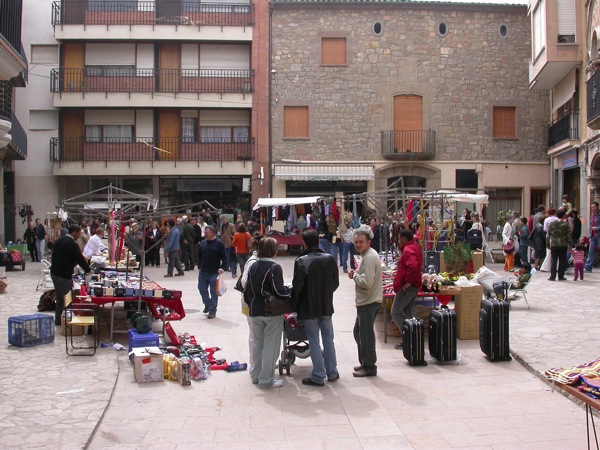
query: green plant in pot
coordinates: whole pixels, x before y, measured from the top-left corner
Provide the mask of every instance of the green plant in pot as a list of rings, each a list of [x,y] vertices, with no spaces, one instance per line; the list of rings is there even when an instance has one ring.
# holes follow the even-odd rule
[[[452,274],[455,277],[465,273],[468,262],[472,259],[470,245],[459,242],[444,248],[444,260],[448,273]]]

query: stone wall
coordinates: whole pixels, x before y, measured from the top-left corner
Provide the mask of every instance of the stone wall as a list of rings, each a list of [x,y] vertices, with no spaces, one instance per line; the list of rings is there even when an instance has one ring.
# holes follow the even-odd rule
[[[436,131],[436,160],[547,161],[546,143],[548,102],[546,92],[528,90],[528,68],[530,56],[530,26],[526,6],[501,6],[442,4],[308,4],[301,2],[285,5],[274,2],[272,17],[272,66],[276,71],[272,87],[273,135],[273,163],[283,158],[322,161],[349,161],[382,160],[380,131],[393,129],[393,96],[401,94],[423,95],[423,128]],[[283,140],[283,108],[287,105],[309,105],[310,139]],[[517,139],[492,139],[492,106],[515,106],[517,111]],[[347,37],[347,66],[321,66],[321,37]],[[376,20],[383,24],[383,33],[378,37],[371,31]],[[438,32],[439,22],[447,23],[448,34],[442,37]],[[503,23],[508,29],[508,38],[499,37],[499,28]]]

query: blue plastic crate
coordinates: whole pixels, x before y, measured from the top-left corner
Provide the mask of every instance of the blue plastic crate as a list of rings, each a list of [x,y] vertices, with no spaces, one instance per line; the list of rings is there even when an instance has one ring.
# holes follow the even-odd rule
[[[138,333],[135,329],[130,329],[128,332],[128,343],[129,341],[128,349],[129,353],[133,348],[146,347],[159,347],[159,336],[152,332],[147,333],[143,334]]]
[[[54,317],[49,315],[41,314],[34,314],[30,315],[8,317],[8,340],[9,344],[21,347],[29,347],[53,342],[55,337],[55,332]]]

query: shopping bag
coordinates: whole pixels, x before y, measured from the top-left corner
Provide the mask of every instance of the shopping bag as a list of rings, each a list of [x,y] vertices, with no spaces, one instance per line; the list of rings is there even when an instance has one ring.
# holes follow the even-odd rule
[[[223,278],[221,274],[217,277],[216,286],[216,291],[217,289],[218,296],[223,296],[227,291],[227,287]]]

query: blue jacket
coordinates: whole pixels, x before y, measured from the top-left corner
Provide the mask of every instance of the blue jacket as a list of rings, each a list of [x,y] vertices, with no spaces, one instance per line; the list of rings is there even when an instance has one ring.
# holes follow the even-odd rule
[[[197,265],[201,273],[210,274],[216,274],[219,269],[227,270],[227,257],[224,243],[220,240],[215,238],[211,240],[206,239],[200,242],[198,249],[198,263]]]
[[[178,251],[180,247],[180,231],[178,227],[173,227],[168,233],[164,247],[164,252]]]

